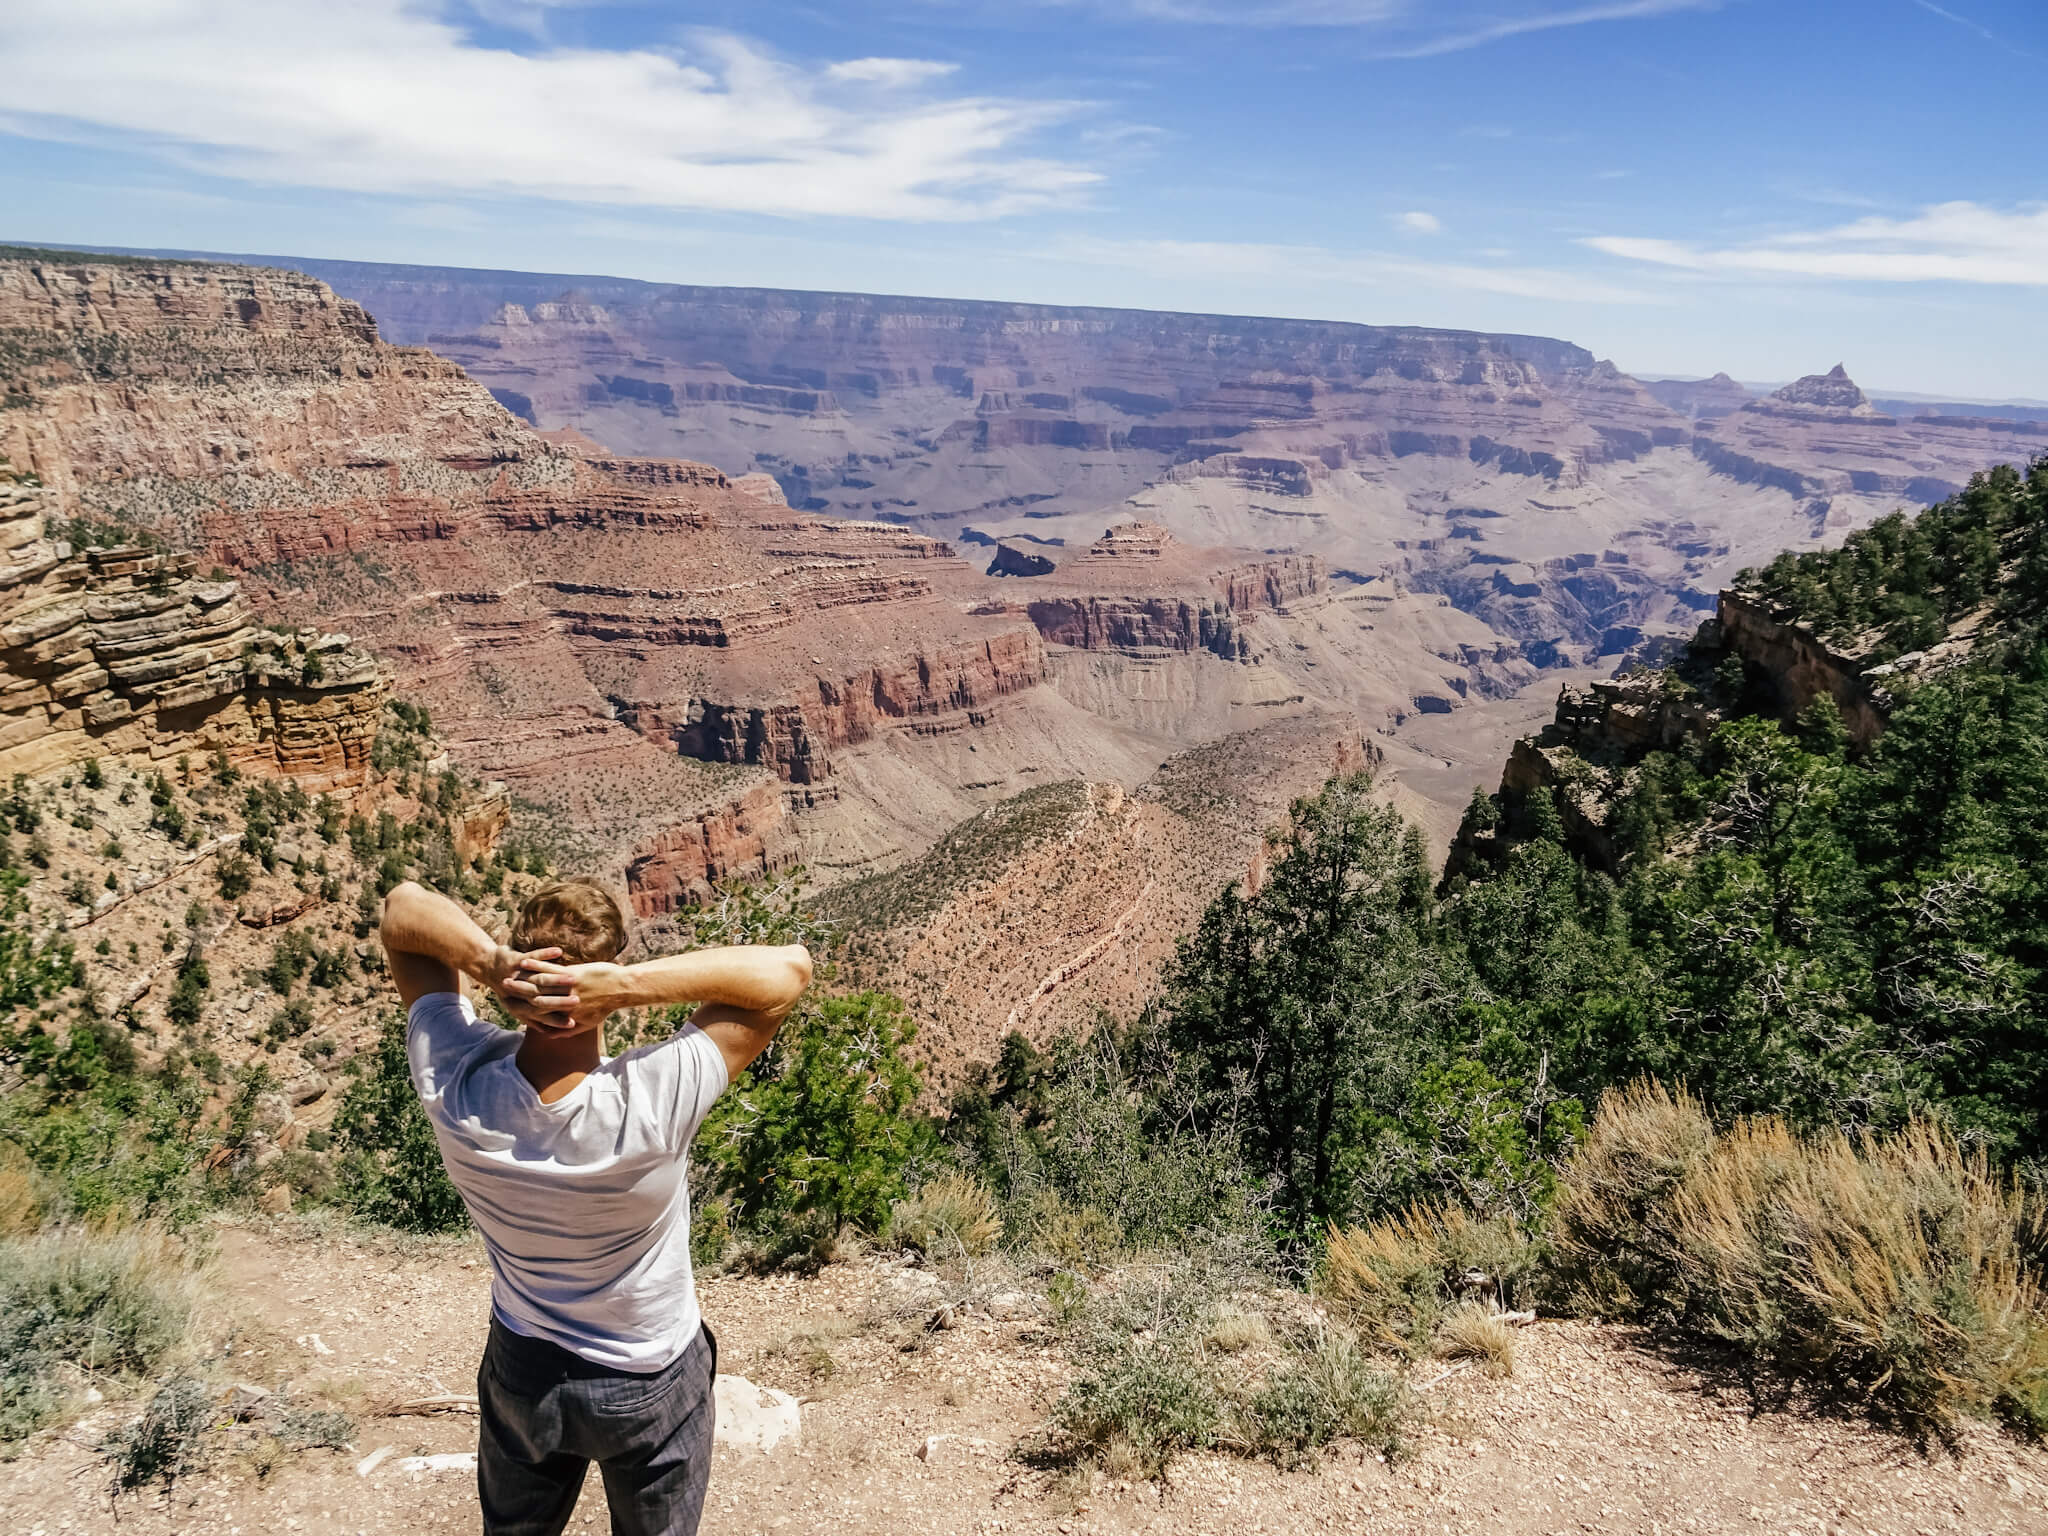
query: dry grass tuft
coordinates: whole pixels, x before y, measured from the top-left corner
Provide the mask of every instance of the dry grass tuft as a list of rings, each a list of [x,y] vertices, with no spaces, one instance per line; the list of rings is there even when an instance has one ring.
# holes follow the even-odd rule
[[[965,1256],[978,1257],[994,1250],[1002,1235],[1002,1224],[995,1198],[980,1181],[966,1174],[946,1174],[925,1185],[917,1194],[895,1203],[889,1221],[889,1240],[904,1248],[913,1249],[931,1259]]]
[[[2048,1315],[2029,1210],[2019,1189],[1937,1124],[1916,1122],[1895,1136],[1801,1138],[1777,1120],[1745,1121],[1716,1136],[1683,1100],[1643,1087],[1606,1102],[1586,1147],[1563,1171],[1555,1241],[1578,1294],[1625,1316],[1670,1321],[1692,1335],[1738,1347],[1791,1374],[1807,1377],[1913,1433],[1950,1439],[1961,1415],[1993,1415],[2033,1435],[2048,1430]],[[1647,1171],[1646,1188],[1625,1189],[1617,1171],[1631,1167]],[[1647,1135],[1645,1148],[1626,1145],[1634,1134]]]
[[[1093,1205],[1070,1206],[1051,1190],[1043,1190],[1034,1198],[1027,1215],[1030,1246],[1063,1265],[1088,1273],[1096,1273],[1114,1263],[1124,1248],[1123,1235],[1114,1221]]]
[[[10,1142],[0,1142],[0,1237],[27,1235],[39,1230],[44,1214],[43,1201],[34,1168],[20,1148]]]
[[[1483,1363],[1492,1374],[1505,1377],[1513,1375],[1517,1342],[1514,1328],[1488,1307],[1468,1303],[1455,1308],[1445,1316],[1438,1328],[1435,1340],[1435,1351],[1441,1358],[1474,1360]]]
[[[1217,1304],[1209,1316],[1205,1342],[1210,1348],[1232,1355],[1271,1348],[1273,1341],[1272,1330],[1265,1316],[1231,1302]]]
[[[1528,1235],[1507,1218],[1479,1219],[1460,1209],[1418,1204],[1391,1218],[1346,1230],[1332,1227],[1317,1281],[1322,1299],[1377,1343],[1396,1345],[1418,1353],[1425,1350],[1438,1321],[1466,1292],[1468,1282],[1489,1288],[1496,1299],[1504,1301],[1533,1265],[1534,1251]]]
[[[1674,1095],[1652,1080],[1643,1080],[1604,1096],[1589,1133],[1561,1172],[1552,1214],[1552,1274],[1569,1309],[1586,1315],[1639,1316],[1667,1308],[1677,1277],[1676,1257],[1680,1246],[1672,1226],[1672,1195],[1705,1162],[1715,1142],[1713,1127],[1703,1108],[1681,1089]]]

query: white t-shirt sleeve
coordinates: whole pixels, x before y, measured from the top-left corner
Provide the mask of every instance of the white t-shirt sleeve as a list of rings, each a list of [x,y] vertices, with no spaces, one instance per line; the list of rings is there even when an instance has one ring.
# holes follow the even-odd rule
[[[723,1054],[711,1037],[693,1025],[686,1025],[677,1036],[654,1049],[672,1078],[670,1105],[667,1113],[670,1144],[679,1154],[688,1147],[705,1117],[729,1083]]]
[[[442,992],[423,995],[408,1009],[407,1058],[415,1088],[424,1100],[436,1099],[454,1067],[468,1055],[480,1040],[497,1032],[493,1025],[479,1018],[471,1002],[458,992]]]

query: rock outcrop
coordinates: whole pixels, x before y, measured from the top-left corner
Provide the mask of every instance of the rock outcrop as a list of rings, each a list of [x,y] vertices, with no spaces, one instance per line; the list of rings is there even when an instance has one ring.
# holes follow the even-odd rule
[[[1860,497],[1919,503],[1938,501],[1960,490],[1974,472],[1995,463],[2020,461],[2048,446],[2048,422],[1927,415],[1904,420],[1878,411],[1839,363],[1829,373],[1812,375],[1709,421],[1703,416],[1691,450],[1719,474],[1805,498],[1817,530],[1847,527],[1858,519],[1852,509]]]
[[[628,895],[637,915],[643,919],[667,915],[707,898],[715,886],[781,869],[794,861],[794,849],[784,830],[784,798],[775,784],[765,781],[690,818],[671,822],[633,850],[625,870]]]
[[[1866,395],[1850,378],[1843,364],[1838,363],[1826,374],[1808,375],[1774,392],[1763,401],[1753,402],[1759,411],[1774,414],[1794,414],[1821,417],[1844,416],[1877,416]]]
[[[1256,650],[1241,621],[1321,591],[1325,580],[1319,560],[1287,554],[1233,566],[1230,551],[1189,549],[1156,523],[1131,522],[1111,526],[1088,548],[1044,573],[1034,584],[1025,612],[1047,644],[1138,655],[1206,651],[1229,660],[1250,660]]]
[[[1551,792],[1569,838],[1590,861],[1612,870],[1619,859],[1612,814],[1645,756],[1705,741],[1734,707],[1755,710],[1759,696],[1769,701],[1765,711],[1790,725],[1822,696],[1833,702],[1853,747],[1868,747],[1882,732],[1901,676],[1927,676],[1968,656],[1984,613],[1968,614],[1931,648],[1873,664],[1874,636],[1861,647],[1831,646],[1788,610],[1774,609],[1755,591],[1739,588],[1721,592],[1716,613],[1661,671],[1642,668],[1586,688],[1562,687],[1553,719],[1538,734],[1516,741],[1503,769],[1498,798],[1512,816],[1537,791]],[[1453,852],[1451,868],[1491,852],[1497,833],[1467,828]],[[1740,688],[1731,696],[1728,663],[1739,662]]]
[[[0,537],[9,548],[0,572],[0,775],[41,772],[101,755],[217,753],[247,772],[288,776],[314,791],[352,790],[364,784],[388,680],[371,657],[344,635],[260,629],[251,621],[235,581],[199,579],[194,557],[133,545],[76,549],[48,524],[53,493],[17,475],[0,459]]]

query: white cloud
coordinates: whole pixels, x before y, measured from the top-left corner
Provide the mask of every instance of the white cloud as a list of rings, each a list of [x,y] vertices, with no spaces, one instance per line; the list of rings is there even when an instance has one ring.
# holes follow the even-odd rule
[[[1053,259],[1149,272],[1178,278],[1268,279],[1277,284],[1326,283],[1404,291],[1420,288],[1443,288],[1529,299],[1595,304],[1647,304],[1665,302],[1660,296],[1600,278],[1540,267],[1421,261],[1368,251],[1348,253],[1317,246],[1257,243],[1111,239],[1075,237],[1053,242],[1042,254]]]
[[[1425,235],[1435,235],[1442,232],[1442,223],[1436,216],[1425,211],[1408,211],[1397,215],[1395,219],[1396,226],[1404,232]]]
[[[590,204],[912,220],[985,218],[1078,201],[1101,178],[1094,170],[1032,152],[1034,139],[1078,110],[1075,104],[913,93],[951,68],[927,61],[860,59],[821,69],[791,64],[734,35],[695,34],[681,50],[482,47],[446,16],[415,0],[359,0],[342,10],[301,0],[7,0],[0,8],[0,129],[25,136],[140,146],[190,169],[253,182],[417,196],[518,196]]]
[[[832,80],[875,84],[890,88],[903,88],[925,83],[954,73],[958,66],[949,62],[883,57],[870,57],[835,63],[827,67],[825,74]]]
[[[1096,0],[1097,4],[1152,20],[1234,26],[1352,28],[1375,36],[1374,51],[1386,57],[1421,58],[1457,51],[1533,32],[1603,22],[1642,19],[1718,7],[1722,0],[1598,0],[1559,4],[1556,0]],[[1072,4],[1075,0],[1041,0],[1053,4]]]
[[[1601,236],[1583,242],[1610,255],[1703,274],[1761,275],[1896,283],[1938,281],[1998,285],[2048,286],[2048,205],[2000,210],[1964,200],[1929,207],[1911,218],[1868,217],[1825,230],[1781,235],[1741,245],[1713,247],[1655,238]]]

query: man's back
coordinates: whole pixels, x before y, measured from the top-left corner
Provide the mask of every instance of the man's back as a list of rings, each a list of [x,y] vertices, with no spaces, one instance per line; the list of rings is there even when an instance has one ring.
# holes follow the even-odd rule
[[[449,1173],[490,1247],[495,1311],[478,1374],[478,1493],[486,1536],[560,1536],[593,1461],[600,1465],[615,1536],[684,1536],[696,1530],[709,1474],[715,1412],[716,1339],[701,1323],[691,1272],[686,1150],[723,1087],[760,1056],[811,979],[811,958],[803,946],[731,946],[617,963],[629,935],[622,907],[594,881],[547,884],[527,897],[502,943],[449,899],[404,881],[386,896],[380,929],[394,984],[407,1007],[409,1064]],[[694,1024],[669,1041],[605,1059],[602,1028],[620,1010],[648,1011],[692,1003]],[[524,1031],[491,1028],[458,993],[463,975],[492,990]]]
[[[408,1012],[408,1052],[413,1079],[435,1129],[447,1168],[485,1240],[494,1268],[493,1311],[514,1332],[550,1341],[595,1364],[633,1372],[661,1371],[689,1346],[700,1320],[692,1279],[685,1152],[700,1123],[726,1085],[726,1064],[711,1038],[690,1027],[673,1039],[606,1060],[553,1103],[544,1102],[514,1061],[521,1037],[479,1020],[468,1002],[453,992],[422,996]]]

